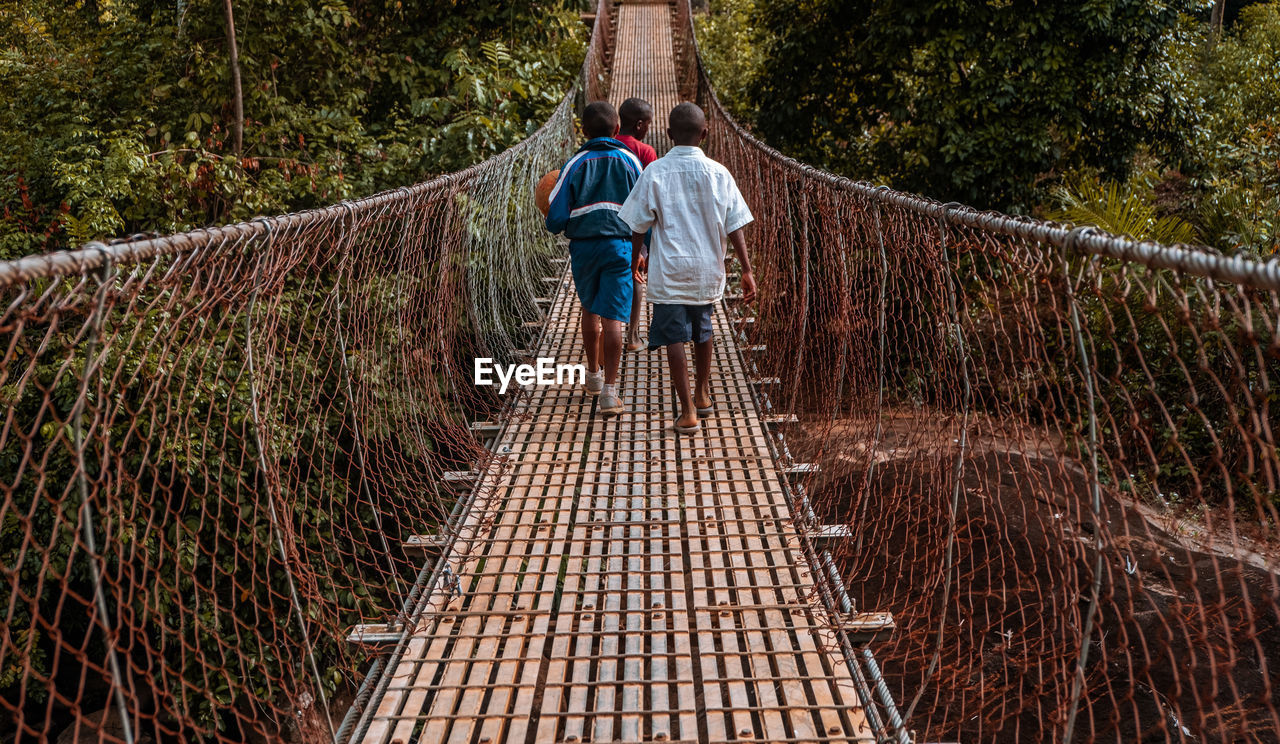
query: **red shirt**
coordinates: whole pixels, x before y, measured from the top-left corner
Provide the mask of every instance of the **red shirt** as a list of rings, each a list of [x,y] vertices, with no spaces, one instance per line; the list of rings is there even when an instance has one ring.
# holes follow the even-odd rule
[[[628,135],[620,135],[615,138],[629,148],[632,152],[636,154],[641,163],[642,167],[646,167],[657,159],[656,151],[652,147],[641,142],[632,136]]]

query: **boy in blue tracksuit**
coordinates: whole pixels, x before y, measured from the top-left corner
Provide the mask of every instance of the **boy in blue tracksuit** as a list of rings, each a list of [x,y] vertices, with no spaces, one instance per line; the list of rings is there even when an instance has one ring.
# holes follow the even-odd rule
[[[552,233],[564,232],[570,240],[571,269],[582,308],[582,337],[588,369],[585,385],[587,394],[600,396],[599,411],[605,415],[616,415],[624,410],[616,385],[622,346],[622,324],[630,319],[633,285],[631,266],[631,228],[618,218],[618,212],[642,172],[640,161],[625,145],[614,138],[619,130],[619,116],[612,106],[604,101],[587,105],[582,117],[582,131],[589,139],[562,169],[550,197],[546,226]]]

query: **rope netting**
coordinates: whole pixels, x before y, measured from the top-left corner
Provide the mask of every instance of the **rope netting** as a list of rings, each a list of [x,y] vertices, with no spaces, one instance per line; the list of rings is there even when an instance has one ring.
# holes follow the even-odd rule
[[[1280,741],[1280,583],[1277,553],[1280,464],[1271,410],[1280,369],[1280,264],[1225,258],[1205,249],[1158,246],[935,202],[838,178],[787,159],[759,143],[724,114],[698,61],[687,0],[679,0],[675,25],[685,95],[701,100],[713,120],[709,151],[732,169],[757,218],[748,238],[763,297],[743,327],[757,375],[778,378],[761,404],[802,419],[786,438],[786,457],[823,466],[794,490],[798,513],[812,524],[845,524],[847,536],[830,549],[858,610],[893,611],[898,631],[875,649],[894,698],[921,740]],[[558,249],[529,198],[530,186],[575,149],[574,97],[602,98],[611,4],[601,3],[580,85],[537,134],[497,158],[451,176],[333,207],[165,238],[143,238],[0,264],[0,571],[0,739],[18,741],[341,740],[378,664],[344,642],[352,624],[381,617],[394,627],[448,580],[398,548],[410,534],[448,533],[475,495],[448,489],[445,473],[470,470],[489,456],[467,423],[496,416],[504,400],[471,382],[473,357],[513,361],[531,342]]]
[[[429,576],[399,548],[408,536],[432,533],[462,506],[443,474],[469,470],[487,454],[468,426],[500,408],[498,393],[472,384],[474,357],[510,362],[536,337],[524,324],[542,317],[537,303],[563,249],[545,232],[530,186],[576,150],[575,97],[600,98],[609,29],[605,2],[577,86],[536,134],[501,155],[454,175],[328,208],[158,239],[134,239],[0,265],[0,558],[0,741],[334,741],[370,660],[344,641],[353,624],[413,607]]]
[[[756,217],[748,240],[762,299],[743,326],[757,375],[777,378],[766,403],[802,420],[786,442],[793,458],[822,466],[796,490],[800,510],[811,508],[815,524],[844,525],[845,539],[830,549],[858,610],[893,612],[898,631],[874,649],[901,710],[921,741],[1280,741],[1280,469],[1274,409],[1280,397],[1280,263],[1225,257],[1205,248],[1138,243],[1083,229],[979,212],[836,177],[784,157],[753,138],[722,109],[695,52],[687,61],[686,95],[696,95],[711,116],[710,154],[731,168]],[[687,0],[676,11],[685,48],[696,50]]]

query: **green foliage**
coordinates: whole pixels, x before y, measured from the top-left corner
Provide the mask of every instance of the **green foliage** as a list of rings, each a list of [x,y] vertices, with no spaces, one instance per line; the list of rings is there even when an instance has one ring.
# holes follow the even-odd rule
[[[1064,168],[1086,166],[1099,169],[1109,177],[1123,176],[1139,143],[1172,141],[1184,112],[1157,85],[1168,62],[1163,39],[1179,20],[1177,5],[1136,0],[1104,0],[1087,4],[914,0],[890,4],[858,0],[757,0],[757,24],[772,30],[762,50],[767,61],[749,86],[747,106],[758,111],[755,124],[764,138],[798,158],[841,172],[980,207],[1027,208],[1036,201],[1038,181]]]
[[[294,574],[308,577],[320,595],[308,597],[313,621],[349,624],[395,607],[375,533],[396,541],[402,524],[423,528],[422,510],[386,507],[379,523],[361,496],[347,416],[336,344],[314,344],[331,319],[332,278],[286,281],[269,314],[260,305],[253,313],[255,327],[272,322],[272,344],[258,344],[255,363],[283,379],[306,379],[308,386],[262,391],[272,398],[261,410],[266,462],[277,473],[305,473],[294,490],[277,494],[259,469],[246,350],[247,283],[210,297],[198,275],[146,288],[134,307],[147,307],[168,295],[191,299],[181,312],[109,312],[94,374],[116,381],[101,397],[98,382],[91,384],[83,422],[101,427],[86,447],[87,468],[108,575],[127,574],[136,590],[118,610],[132,629],[156,633],[167,649],[162,656],[134,647],[135,662],[153,664],[153,688],[171,696],[185,723],[209,732],[233,724],[231,710],[237,694],[264,708],[295,694],[288,682],[305,661],[265,500],[277,498],[294,539]],[[48,687],[22,678],[28,667],[36,679],[77,666],[67,649],[85,647],[90,659],[104,658],[103,638],[88,613],[59,608],[92,597],[89,562],[79,541],[80,501],[71,494],[77,473],[70,425],[84,369],[86,307],[52,321],[33,318],[16,338],[18,357],[34,359],[33,378],[0,386],[0,401],[22,428],[0,444],[0,466],[12,491],[0,530],[0,565],[18,573],[24,594],[16,598],[7,624],[22,645],[8,648],[0,662],[0,694],[36,707],[46,704]],[[364,430],[367,448],[396,448],[401,462],[428,472],[433,454],[398,439],[405,428],[425,429],[448,413],[407,398],[384,403],[391,412],[386,428]],[[339,633],[329,627],[311,639],[332,686],[349,668]],[[404,373],[386,369],[395,360],[361,356],[352,373],[386,396],[399,388],[374,382]],[[410,287],[384,276],[385,289],[363,286],[359,301],[378,307],[398,308]],[[369,341],[382,347],[401,343],[403,324],[386,322]],[[103,702],[92,687],[79,702],[87,712]],[[50,291],[72,292],[76,282],[60,280]],[[266,729],[263,710],[244,714]],[[60,617],[55,633],[46,633],[43,623]],[[113,289],[127,295],[122,277]]]
[[[163,3],[150,0],[101,0],[96,5],[0,1],[0,241],[0,260],[137,231],[167,231],[313,206],[411,183],[485,159],[531,134],[558,104],[582,64],[586,34],[574,1],[527,2],[235,0],[246,112],[244,153],[231,152],[231,93],[221,0]],[[192,726],[234,732],[236,716],[263,721],[297,691],[289,682],[305,667],[265,504],[271,481],[260,473],[245,366],[244,296],[221,293],[181,313],[160,312],[174,297],[197,302],[204,294],[197,271],[145,286],[133,312],[113,314],[98,359],[115,381],[106,400],[91,386],[87,420],[103,409],[115,412],[88,452],[91,478],[108,468],[128,477],[100,490],[101,530],[109,536],[108,573],[126,566],[151,588],[118,609],[175,644],[149,673]],[[33,359],[30,376],[0,386],[0,403],[34,430],[5,437],[0,457],[12,503],[0,528],[0,564],[13,569],[32,593],[14,601],[9,624],[18,643],[0,659],[0,693],[43,711],[48,691],[43,674],[74,674],[66,648],[86,648],[87,658],[103,659],[102,639],[87,612],[65,613],[54,638],[43,627],[67,596],[92,597],[87,560],[77,545],[78,500],[62,496],[76,481],[69,421],[83,369],[85,306],[75,305],[52,321],[32,316],[14,335],[14,358]],[[351,441],[336,346],[308,347],[330,327],[332,277],[326,273],[309,286],[275,287],[271,341],[256,363],[286,379],[308,379],[306,388],[279,390],[263,411],[268,468],[296,475],[303,487],[279,496],[283,518],[295,524],[296,574],[316,588],[309,611],[315,622],[354,622],[394,607],[368,503],[361,501]],[[351,353],[351,373],[389,413],[362,431],[364,447],[421,473],[439,468],[438,441],[402,435],[405,430],[434,431],[464,410],[442,410],[418,389],[407,392],[386,380],[406,379],[403,359]],[[404,344],[402,315],[426,290],[412,279],[384,275],[359,278],[354,300],[383,321],[369,330],[378,349]],[[421,529],[436,507],[415,492],[412,500],[382,512],[382,534],[395,541],[399,524]],[[335,684],[353,666],[334,627],[313,638],[325,677]],[[466,309],[461,303],[441,314],[457,322],[445,332],[465,337]],[[73,288],[45,283],[33,290],[62,296]],[[81,701],[87,711],[104,700],[95,687]],[[370,457],[369,478],[378,480],[380,457]],[[206,656],[199,665],[182,656],[198,651]],[[335,545],[350,553],[334,560]]]
[[[147,0],[125,0],[69,7],[60,2],[3,0],[0,11],[0,175],[0,260],[122,233],[175,230],[313,206],[407,184],[483,160],[535,131],[567,90],[583,59],[587,30],[577,18],[578,0],[549,0],[517,4],[486,0],[462,4],[447,0],[422,3],[288,0],[236,0],[235,10],[245,105],[245,143],[242,158],[232,153],[232,92],[222,1],[198,0],[174,5]]]
[[[716,0],[698,24],[701,50],[726,107],[765,139],[801,159],[845,174],[975,206],[1027,212],[1048,201],[1060,208],[1073,201],[1074,222],[1106,222],[1102,215],[1079,212],[1084,183],[1122,182],[1153,210],[1151,221],[1175,218],[1193,227],[1197,240],[1225,250],[1268,258],[1280,249],[1280,1],[1248,4],[1225,34],[1214,33],[1204,21],[1206,5],[1195,0],[1161,3],[1115,0],[1086,4],[914,0],[890,5],[829,0]],[[1115,207],[1129,198],[1117,193]]]
[[[1111,233],[1166,244],[1196,242],[1196,232],[1192,225],[1174,215],[1158,216],[1150,177],[1132,179],[1127,183],[1110,182],[1104,183],[1095,178],[1077,177],[1055,189],[1053,195],[1061,206],[1049,218],[1081,225],[1093,225]]]
[[[707,15],[698,19],[696,29],[700,54],[713,80],[720,100],[737,120],[749,124],[754,120],[754,110],[748,105],[750,85],[761,73],[765,64],[764,45],[768,30],[756,24],[758,0],[711,0]]]
[[[1175,63],[1170,87],[1193,113],[1194,125],[1188,129],[1182,162],[1198,198],[1191,216],[1200,226],[1209,244],[1264,257],[1280,253],[1280,1],[1245,7],[1235,28],[1221,38],[1190,22],[1176,37],[1172,46]]]

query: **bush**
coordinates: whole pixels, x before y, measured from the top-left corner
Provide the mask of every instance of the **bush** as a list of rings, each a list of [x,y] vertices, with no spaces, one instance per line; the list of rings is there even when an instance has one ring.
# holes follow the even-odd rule
[[[145,231],[167,232],[315,206],[409,184],[483,160],[531,134],[554,108],[582,64],[587,30],[577,17],[580,0],[549,0],[518,5],[498,2],[352,3],[333,0],[318,5],[307,0],[237,0],[235,7],[245,105],[244,151],[234,154],[232,98],[222,2],[199,0],[172,5],[136,0],[75,6],[39,0],[0,5],[0,88],[7,93],[0,120],[0,259],[77,244],[86,240]]]

